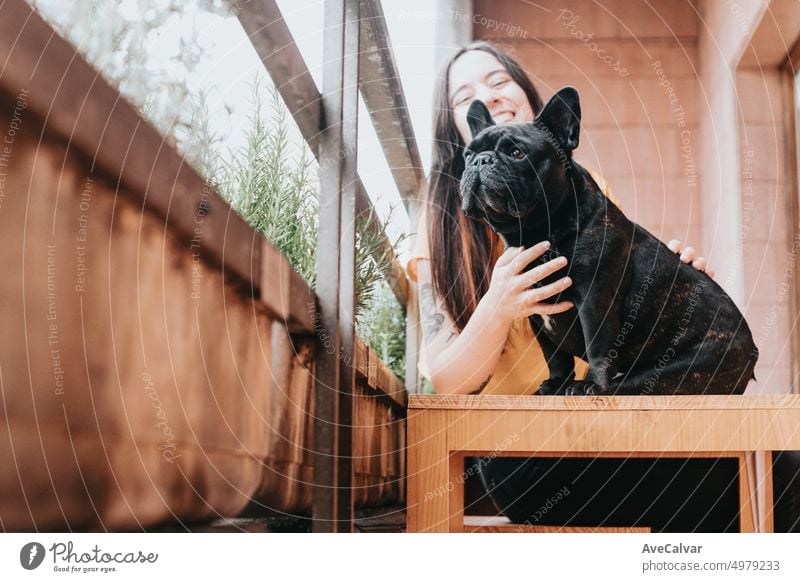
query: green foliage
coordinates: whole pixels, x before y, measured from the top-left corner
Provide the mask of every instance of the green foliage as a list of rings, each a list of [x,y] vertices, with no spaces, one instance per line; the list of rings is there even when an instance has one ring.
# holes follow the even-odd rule
[[[259,86],[260,82],[257,77],[252,86],[252,111],[245,144],[231,156],[232,162],[224,163],[216,181],[220,192],[240,215],[256,230],[264,234],[287,258],[294,269],[313,287],[315,283],[315,257],[318,205],[315,172],[307,148],[302,146],[298,160],[290,159],[291,146],[288,135],[287,112],[275,88],[271,89],[272,118],[268,124],[264,117],[264,105]]]
[[[378,356],[401,380],[405,380],[405,354],[406,320],[405,313],[386,282],[382,280],[375,285],[376,296],[370,305],[358,319],[356,325],[357,335],[376,352]]]
[[[408,235],[401,235],[392,243],[390,248],[384,248],[384,225],[378,217],[373,214],[356,218],[356,318],[358,319],[365,310],[376,301],[385,301],[388,297],[397,302],[386,281],[391,276],[391,257],[397,254],[399,245]],[[382,283],[390,294],[383,293],[379,287]],[[389,222],[395,210],[391,207],[387,221]]]
[[[315,287],[316,253],[319,207],[317,192],[317,165],[304,143],[297,158],[291,159],[290,152],[299,150],[289,140],[288,113],[276,89],[269,86],[271,118],[265,119],[259,78],[252,85],[252,112],[245,145],[231,157],[232,163],[225,164],[216,181],[219,190],[237,212],[256,230],[263,233],[287,258],[295,271],[305,279],[311,287]],[[356,218],[356,262],[355,311],[357,333],[400,378],[404,377],[405,355],[405,314],[383,278],[391,272],[391,258],[406,235],[402,235],[388,248],[384,248],[382,233],[385,227],[377,216],[371,214]]]
[[[228,12],[222,0],[131,0],[127,2],[104,2],[100,0],[72,0],[68,3],[58,0],[31,0],[33,7],[49,21],[59,33],[75,45],[88,62],[92,63],[105,78],[160,131],[170,145],[177,146],[181,130],[191,131],[190,121],[184,108],[185,102],[191,98],[189,79],[195,73],[203,53],[195,31],[190,38],[179,38],[177,50],[171,56],[169,66],[163,64],[163,49],[159,43],[167,33],[175,34],[174,26],[184,18],[202,11],[223,14]]]

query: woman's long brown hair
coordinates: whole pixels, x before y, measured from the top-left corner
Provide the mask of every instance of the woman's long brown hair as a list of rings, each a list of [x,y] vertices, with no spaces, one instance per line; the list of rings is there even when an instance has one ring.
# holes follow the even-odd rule
[[[492,271],[494,254],[502,243],[498,235],[482,222],[466,217],[461,208],[459,193],[459,182],[464,170],[462,151],[466,145],[457,129],[449,97],[449,73],[452,65],[464,52],[481,50],[494,56],[526,94],[534,115],[542,109],[542,101],[532,82],[516,60],[498,47],[485,41],[476,41],[459,50],[446,63],[435,91],[433,125],[433,152],[427,203],[427,227],[434,294],[443,300],[446,309],[459,330],[463,329],[476,309],[478,302],[488,289]]]

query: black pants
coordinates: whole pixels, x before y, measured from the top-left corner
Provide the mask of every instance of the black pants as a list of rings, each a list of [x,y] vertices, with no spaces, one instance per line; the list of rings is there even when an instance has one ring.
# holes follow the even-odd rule
[[[514,522],[541,525],[602,527],[649,527],[655,532],[739,532],[738,460],[734,459],[688,459],[666,458],[659,459],[517,458],[483,458],[473,459],[486,490],[498,510]],[[773,468],[776,532],[800,532],[800,452],[773,453]]]

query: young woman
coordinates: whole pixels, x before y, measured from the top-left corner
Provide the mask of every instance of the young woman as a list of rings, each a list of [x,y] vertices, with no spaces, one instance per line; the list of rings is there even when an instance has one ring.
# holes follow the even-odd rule
[[[474,99],[484,101],[496,123],[531,122],[544,104],[532,83],[515,59],[488,42],[475,42],[457,52],[447,63],[435,94],[433,163],[427,200],[417,223],[417,242],[408,265],[409,274],[418,282],[424,346],[419,368],[439,393],[532,394],[548,375],[547,365],[527,319],[530,315],[559,313],[573,307],[568,301],[549,305],[543,301],[572,285],[568,276],[546,286],[531,290],[531,285],[566,267],[568,261],[561,257],[523,274],[524,267],[546,251],[546,240],[528,249],[504,248],[502,240],[485,224],[467,218],[461,211],[458,188],[464,168],[462,150],[471,138],[465,114]],[[643,525],[665,531],[736,531],[738,500],[736,463],[725,460],[563,459],[484,458],[475,461],[485,486],[498,508],[514,521],[541,524],[596,526]],[[776,528],[786,530],[790,521],[781,521],[783,515],[798,527],[800,511],[800,453],[782,455],[775,466],[776,498]],[[712,275],[703,259],[674,239],[668,246],[686,262]],[[588,365],[576,358],[576,377],[583,377]],[[591,172],[608,197],[616,203],[603,179]],[[790,480],[795,479],[791,496],[785,494]]]

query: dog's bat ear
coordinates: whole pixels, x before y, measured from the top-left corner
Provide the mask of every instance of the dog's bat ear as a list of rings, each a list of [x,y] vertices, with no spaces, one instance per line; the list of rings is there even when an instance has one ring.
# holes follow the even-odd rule
[[[562,147],[569,152],[578,147],[581,117],[580,105],[578,92],[572,87],[564,87],[555,94],[545,106],[534,121],[542,124],[551,132]]]
[[[468,110],[467,119],[471,134],[473,139],[484,129],[495,124],[487,107],[482,101],[476,99],[471,104]]]

